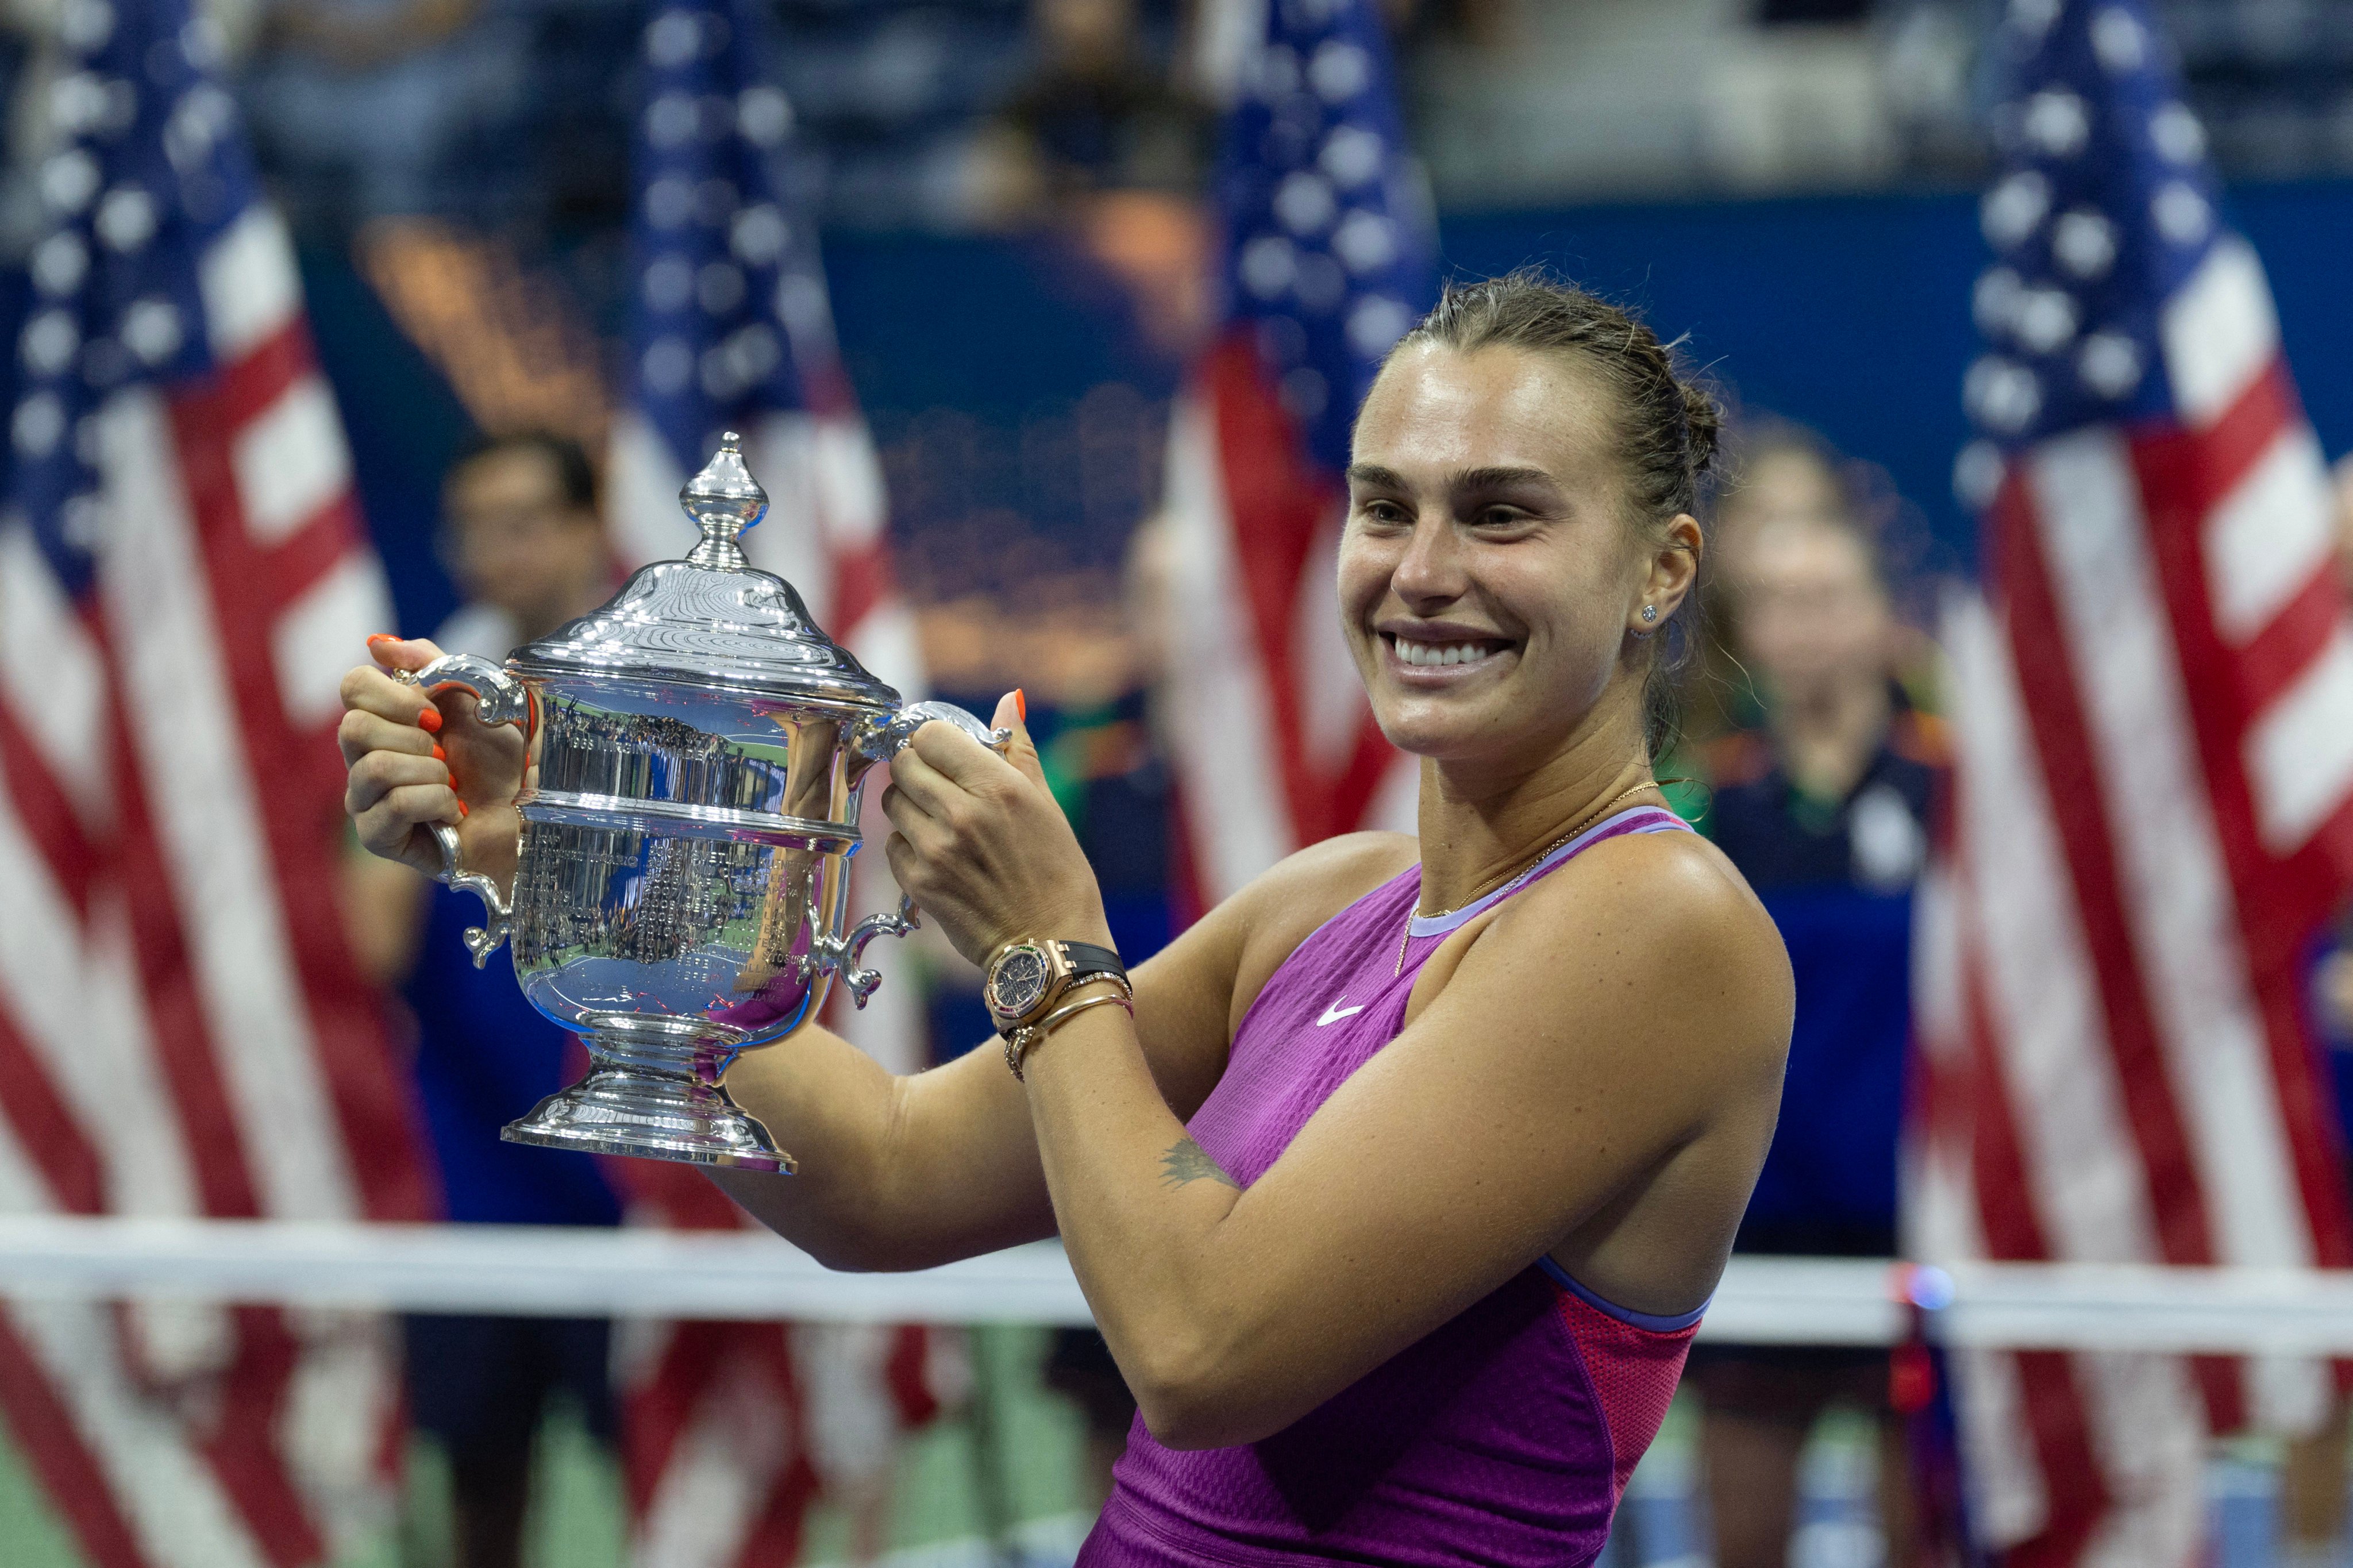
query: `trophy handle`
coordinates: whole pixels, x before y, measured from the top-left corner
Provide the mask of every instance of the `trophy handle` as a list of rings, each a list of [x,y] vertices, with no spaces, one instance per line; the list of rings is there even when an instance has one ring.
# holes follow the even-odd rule
[[[1012,730],[992,729],[972,713],[952,703],[924,701],[908,705],[888,719],[873,724],[853,738],[853,748],[874,762],[887,762],[907,744],[923,723],[937,719],[955,725],[1001,756],[1009,750]],[[859,921],[837,952],[842,979],[858,1008],[863,1009],[882,978],[878,970],[861,966],[864,949],[879,936],[902,937],[920,926],[920,913],[911,897],[902,894],[895,912],[872,914]]]
[[[529,689],[498,664],[469,654],[442,655],[417,671],[393,671],[393,679],[401,683],[424,688],[428,693],[448,686],[456,686],[476,696],[479,705],[477,718],[488,724],[519,723],[528,726],[533,717],[533,705]]]
[[[512,911],[508,901],[490,878],[460,868],[460,845],[455,827],[437,822],[429,828],[441,850],[443,865],[437,879],[456,889],[473,892],[483,901],[486,912],[486,925],[468,929],[462,936],[478,969],[485,967],[490,955],[509,937]]]
[[[912,898],[902,893],[895,912],[872,914],[861,920],[846,939],[839,954],[843,983],[849,989],[855,1006],[862,1010],[883,978],[878,969],[860,966],[865,948],[878,936],[902,937],[920,927],[920,913]]]
[[[488,724],[519,723],[528,730],[533,708],[529,689],[495,663],[471,655],[445,655],[416,671],[392,671],[395,680],[430,691],[454,684],[478,698],[477,717]],[[441,851],[442,866],[437,879],[454,889],[477,894],[486,907],[485,925],[466,930],[463,938],[477,968],[484,968],[490,956],[509,936],[512,910],[508,900],[487,876],[461,869],[459,838],[454,826],[436,823],[429,828]]]
[[[923,723],[936,720],[953,724],[987,747],[1003,755],[1009,746],[1012,731],[1008,729],[993,730],[971,712],[948,702],[928,700],[907,705],[886,720],[869,721],[851,740],[854,751],[873,762],[887,762],[898,753]]]

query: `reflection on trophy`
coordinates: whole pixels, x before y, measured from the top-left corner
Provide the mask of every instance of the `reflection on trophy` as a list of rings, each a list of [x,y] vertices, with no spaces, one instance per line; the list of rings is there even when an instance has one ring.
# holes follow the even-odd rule
[[[524,724],[537,772],[517,801],[524,825],[512,895],[459,867],[455,832],[440,827],[445,880],[480,893],[490,913],[468,940],[479,964],[510,936],[518,982],[540,1012],[581,1034],[595,1064],[589,1075],[503,1131],[508,1141],[765,1171],[792,1171],[793,1159],[728,1098],[722,1078],[739,1051],[778,1042],[815,1015],[839,976],[861,1007],[881,977],[859,963],[871,939],[913,929],[912,904],[849,925],[849,876],[864,776],[930,719],[944,719],[1001,750],[1008,737],[947,703],[907,704],[814,624],[792,585],[748,564],[736,540],[768,504],[731,434],[681,496],[702,539],[686,558],[645,566],[603,607],[514,652],[502,668],[467,655],[441,658],[412,677],[427,689],[452,682],[476,693],[484,722]]]

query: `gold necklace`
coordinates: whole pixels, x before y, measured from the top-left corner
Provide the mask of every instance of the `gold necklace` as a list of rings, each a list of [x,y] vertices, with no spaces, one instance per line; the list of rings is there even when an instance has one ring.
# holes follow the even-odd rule
[[[1453,908],[1433,911],[1425,918],[1437,919],[1453,914],[1528,872],[1558,849],[1571,842],[1589,827],[1599,823],[1613,807],[1635,795],[1659,787],[1655,780],[1646,780],[1609,798],[1557,839],[1549,844],[1517,868],[1493,879]],[[1411,936],[1411,926],[1419,911],[1409,909],[1394,972],[1400,978]]]

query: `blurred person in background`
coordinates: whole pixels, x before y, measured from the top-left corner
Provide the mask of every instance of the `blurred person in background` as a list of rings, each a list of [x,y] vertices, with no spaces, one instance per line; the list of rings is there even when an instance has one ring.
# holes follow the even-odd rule
[[[2348,1423],[2353,1417],[2347,1400],[2339,1395],[2320,1432],[2289,1443],[2280,1481],[2280,1568],[2353,1568],[2353,1542],[2348,1542]],[[2347,1180],[2353,1180],[2353,911],[2348,911],[2320,942],[2311,987],[2314,1019],[2339,1118],[2340,1149],[2348,1150]],[[2347,587],[2353,590],[2353,454],[2336,463],[2333,488],[2337,559]]]
[[[1937,724],[1911,708],[1895,679],[1902,639],[1871,539],[1852,509],[1827,453],[1805,436],[1784,431],[1753,446],[1719,522],[1731,642],[1761,701],[1762,723],[1725,735],[1709,749],[1710,834],[1766,903],[1788,945],[1796,978],[1796,1013],[1779,1125],[1735,1247],[1736,1252],[1883,1258],[1895,1252],[1897,1144],[1910,1023],[1911,889],[1926,858],[1930,802],[1946,763]],[[1719,1568],[1780,1568],[1788,1559],[1799,1458],[1814,1424],[1831,1405],[1853,1406],[1880,1423],[1882,1516],[1891,1565],[1915,1563],[1909,1472],[1888,1397],[1889,1354],[1877,1349],[1695,1346],[1689,1373],[1704,1400],[1703,1445]]]
[[[374,217],[436,212],[446,205],[446,176],[459,158],[469,133],[512,110],[531,83],[528,30],[522,16],[496,10],[493,0],[259,0],[261,39],[241,94],[269,165],[288,189],[295,211],[349,224]]]
[[[1197,186],[1204,156],[1205,119],[1199,107],[1172,86],[1166,72],[1155,68],[1142,48],[1135,0],[1033,0],[1033,32],[1040,58],[1035,73],[1005,107],[980,145],[982,205],[1002,222],[1050,216],[1092,194],[1120,189],[1189,193]]]
[[[1694,648],[1694,667],[1682,681],[1683,714],[1672,767],[1688,781],[1672,798],[1689,820],[1703,823],[1706,807],[1705,748],[1731,732],[1757,730],[1763,722],[1763,710],[1753,680],[1732,644],[1724,624],[1729,609],[1723,585],[1737,574],[1741,547],[1761,524],[1776,518],[1843,513],[1849,508],[1845,489],[1811,433],[1769,416],[1746,417],[1736,427],[1738,489],[1720,500],[1711,547],[1710,583],[1704,595],[1704,631]]]
[[[481,919],[479,902],[393,863],[354,852],[346,867],[353,948],[376,981],[401,992],[416,1019],[416,1081],[452,1223],[616,1225],[620,1205],[591,1157],[501,1142],[500,1129],[572,1079],[576,1041],[529,1005],[504,963],[476,969],[461,934]],[[459,1568],[514,1568],[520,1560],[535,1436],[553,1397],[563,1396],[596,1441],[609,1445],[614,1430],[607,1321],[429,1315],[406,1320],[407,1397],[414,1425],[438,1441],[449,1461]],[[444,649],[496,659],[605,601],[616,573],[598,510],[595,473],[579,445],[565,437],[534,432],[485,437],[459,458],[445,479],[443,558],[467,602],[435,634]]]

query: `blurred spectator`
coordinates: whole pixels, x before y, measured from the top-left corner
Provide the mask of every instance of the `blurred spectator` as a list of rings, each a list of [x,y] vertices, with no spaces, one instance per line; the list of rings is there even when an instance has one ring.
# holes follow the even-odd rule
[[[1819,447],[1790,439],[1751,451],[1745,480],[1722,509],[1731,635],[1761,699],[1763,725],[1732,732],[1710,748],[1714,795],[1707,828],[1771,910],[1790,952],[1798,1002],[1778,1129],[1736,1247],[1750,1253],[1885,1257],[1895,1249],[1897,1140],[1909,1026],[1911,889],[1927,850],[1926,823],[1945,758],[1936,722],[1913,710],[1894,678],[1901,640],[1873,545]],[[1782,1568],[1788,1556],[1798,1458],[1816,1421],[1831,1405],[1854,1405],[1882,1422],[1881,1503],[1891,1565],[1914,1563],[1908,1470],[1888,1404],[1889,1359],[1883,1351],[1822,1348],[1696,1347],[1690,1373],[1704,1402],[1703,1440],[1719,1568]]]
[[[30,0],[11,0],[0,5],[0,264],[17,266],[37,237],[44,216],[36,174],[41,157],[47,148],[50,128],[41,100],[47,97],[43,57],[51,29]]]
[[[482,914],[473,896],[425,883],[405,867],[354,856],[349,898],[354,950],[380,982],[402,988],[417,1023],[416,1081],[443,1184],[448,1219],[457,1223],[615,1225],[619,1205],[590,1157],[501,1142],[499,1129],[571,1080],[577,1043],[525,1002],[504,962],[476,969],[461,936]],[[519,1562],[535,1436],[552,1396],[568,1397],[594,1438],[609,1444],[614,1427],[607,1321],[414,1315],[406,1321],[407,1396],[414,1424],[438,1441],[448,1458],[455,1504],[459,1568],[514,1568]],[[435,633],[443,649],[496,658],[602,603],[614,576],[588,460],[575,442],[538,433],[484,440],[459,459],[446,479],[444,548],[449,571],[469,602]]]
[[[2340,1395],[2319,1433],[2290,1443],[2282,1469],[2279,1527],[2281,1568],[2347,1568],[2353,1563],[2353,1544],[2347,1536],[2348,1423],[2353,1412]],[[2349,911],[2322,942],[2314,973],[2313,1009],[2339,1121],[2340,1150],[2348,1150],[2347,1180],[2353,1180],[2353,911]],[[2348,589],[2353,589],[2353,455],[2338,460],[2335,473],[2336,533],[2339,568]]]
[[[1799,427],[1775,423],[1745,433],[1737,489],[1726,498],[1709,546],[1721,580],[1736,581],[1738,569],[1735,552],[1766,525],[1778,520],[1843,516],[1849,510],[1847,495],[1830,455],[1810,433]]]
[[[444,563],[468,601],[435,635],[443,649],[501,660],[510,650],[601,605],[613,591],[617,570],[598,512],[595,472],[581,446],[567,437],[534,431],[487,439],[459,458],[450,470],[445,496]]]
[[[1874,7],[1872,0],[1757,0],[1755,14],[1757,20],[1767,26],[1796,25],[1859,25],[1866,19]]]
[[[1754,730],[1764,721],[1759,694],[1725,625],[1731,607],[1725,585],[1739,578],[1743,546],[1766,524],[1777,519],[1841,515],[1849,510],[1848,493],[1829,455],[1808,431],[1767,415],[1741,421],[1725,470],[1739,475],[1736,491],[1728,491],[1709,529],[1703,582],[1704,629],[1694,650],[1695,668],[1682,681],[1681,732],[1672,752],[1662,761],[1671,792],[1684,789],[1679,776],[1704,772],[1700,760],[1708,745],[1731,732]],[[1687,819],[1697,823],[1705,807],[1704,780],[1700,780],[1690,806],[1681,795],[1670,795]]]
[[[1204,119],[1198,106],[1176,90],[1143,55],[1134,0],[1033,0],[1034,28],[1041,59],[1037,72],[1005,108],[981,147],[983,205],[1007,220],[1053,215],[1082,197],[1103,191],[1143,190],[1188,194],[1198,185],[1203,156]]]
[[[514,109],[533,76],[529,31],[522,17],[493,9],[491,0],[280,0],[265,13],[264,37],[243,93],[263,162],[285,184],[292,209],[343,226],[373,217],[442,211],[450,205],[452,168],[469,138]]]

